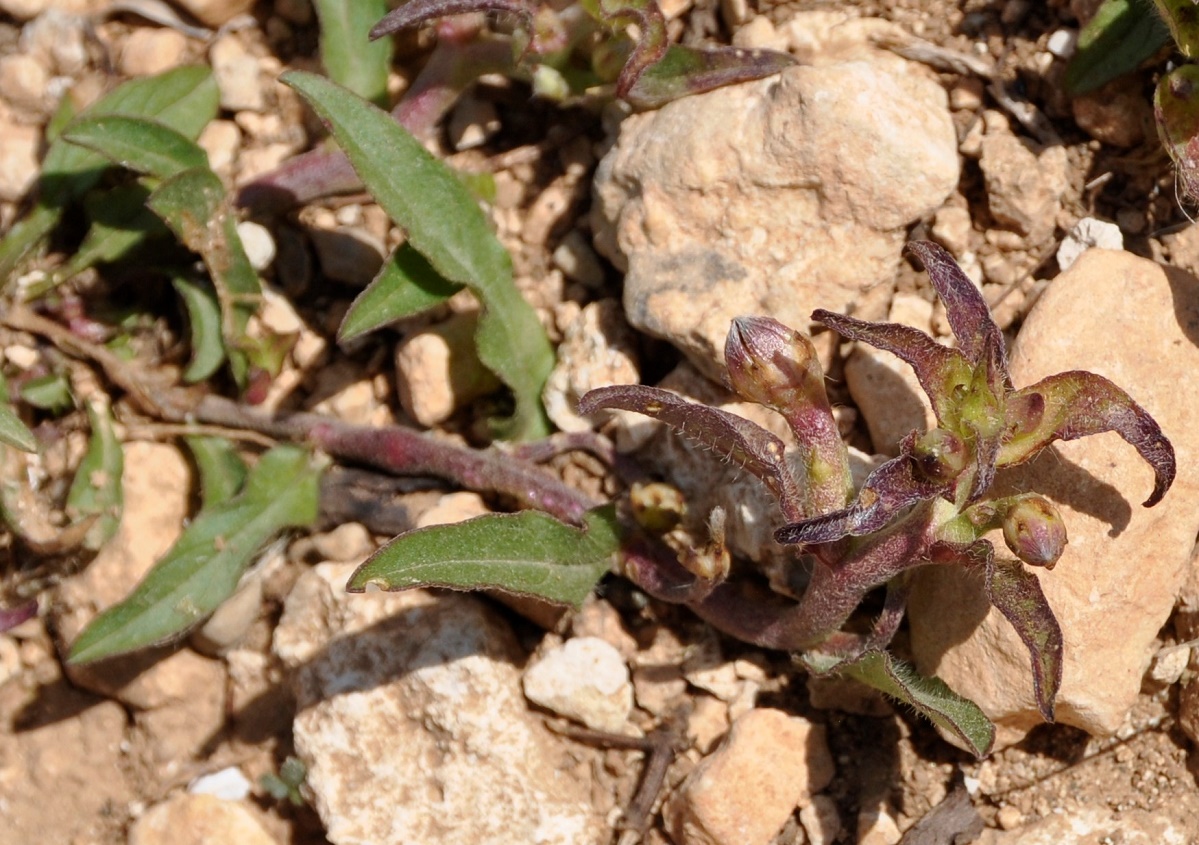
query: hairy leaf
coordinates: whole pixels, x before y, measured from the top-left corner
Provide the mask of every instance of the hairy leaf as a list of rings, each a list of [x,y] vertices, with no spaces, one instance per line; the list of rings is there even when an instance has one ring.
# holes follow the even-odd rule
[[[374,554],[352,576],[346,588],[351,592],[363,592],[372,585],[385,590],[400,590],[431,585],[459,589],[495,589],[512,594],[534,596],[556,603],[579,607],[602,575],[609,571],[620,545],[621,532],[612,505],[586,513],[582,532],[537,511],[486,515],[459,523],[427,527],[400,535]]]
[[[37,451],[37,441],[33,434],[17,415],[13,408],[5,402],[0,402],[0,442],[17,448],[23,451],[33,453]]]
[[[949,253],[937,244],[927,241],[911,241],[907,246],[923,263],[933,286],[945,306],[947,318],[962,354],[973,364],[981,363],[994,355],[1000,367],[1006,371],[1005,344],[1002,333],[992,318],[988,307],[980,291],[961,269]]]
[[[1007,432],[997,456],[997,465],[1002,466],[1022,463],[1054,440],[1070,440],[1113,430],[1135,448],[1155,472],[1154,489],[1143,505],[1149,508],[1161,500],[1175,478],[1176,464],[1174,449],[1154,419],[1123,390],[1102,376],[1084,371],[1071,371],[1054,375],[1014,393],[1007,402]]]
[[[1069,62],[1064,79],[1067,92],[1073,95],[1080,95],[1096,89],[1115,78],[1134,71],[1170,40],[1170,33],[1163,21],[1141,0],[1104,0],[1093,17],[1080,31],[1076,52]]]
[[[642,385],[625,385],[598,388],[590,391],[579,400],[579,413],[586,415],[604,408],[632,411],[662,421],[687,438],[714,451],[719,456],[746,469],[765,483],[783,506],[800,501],[798,486],[785,461],[783,442],[758,425],[731,413],[688,401],[666,390]]]
[[[124,464],[123,447],[115,433],[110,409],[107,402],[92,401],[88,404],[87,410],[91,433],[88,448],[76,471],[67,499],[68,510],[81,518],[96,517],[83,540],[84,548],[95,551],[101,548],[119,529],[123,505],[123,487],[122,480]]]
[[[181,278],[175,278],[172,283],[183,302],[187,312],[192,353],[191,359],[183,374],[184,381],[191,383],[202,382],[214,374],[227,358],[223,341],[220,307],[214,292],[202,286]]]
[[[769,77],[796,63],[795,59],[787,54],[769,50],[748,50],[732,47],[710,47],[699,49],[675,44],[670,46],[660,60],[646,68],[633,82],[625,98],[637,108],[652,109],[684,96],[710,91],[724,86]]]
[[[185,442],[192,454],[200,476],[201,510],[211,508],[232,498],[243,488],[247,474],[247,467],[238,454],[232,442],[225,438],[214,436],[188,436]]]
[[[1176,167],[1179,187],[1184,195],[1192,202],[1199,200],[1199,65],[1187,63],[1163,75],[1157,86],[1154,101],[1155,120],[1162,143]]]
[[[320,467],[304,449],[281,445],[263,455],[249,477],[242,494],[199,513],[168,552],[125,600],[103,612],[87,626],[72,646],[68,660],[83,663],[153,645],[184,632],[202,620],[235,591],[240,578],[260,547],[285,528],[311,524],[317,517]]]
[[[455,175],[387,114],[329,81],[311,74],[290,71],[282,80],[302,95],[326,123],[375,198],[393,220],[407,231],[410,243],[446,281],[469,286],[484,306],[476,337],[480,360],[512,390],[516,401],[515,415],[503,425],[501,434],[511,439],[531,439],[548,434],[549,424],[540,402],[541,391],[556,358],[533,309],[525,302],[513,283],[511,259],[491,230],[476,202]]]
[[[354,300],[338,331],[338,339],[344,342],[358,337],[403,318],[417,314],[442,303],[462,289],[463,285],[449,282],[437,272],[421,254],[406,243],[395,250],[371,284]]]
[[[192,139],[197,138],[204,126],[217,115],[219,92],[210,70],[205,66],[183,66],[155,76],[125,82],[84,110],[79,118],[116,114],[154,119]],[[90,150],[70,144],[59,138],[51,143],[43,162],[38,184],[39,198],[32,212],[10,230],[0,243],[0,279],[7,279],[23,256],[46,236],[57,224],[66,205],[96,185],[108,162],[104,157]]]
[[[532,4],[518,0],[408,0],[385,15],[369,32],[369,37],[373,40],[452,15],[486,12],[498,12],[518,16],[526,27],[531,25],[533,14]]]
[[[165,179],[192,168],[208,167],[207,153],[195,142],[176,130],[157,121],[120,115],[105,115],[74,120],[61,136],[68,142],[95,151],[114,163],[139,173]]]
[[[599,9],[604,21],[614,28],[622,29],[632,23],[636,24],[639,34],[635,45],[629,55],[616,81],[616,96],[627,99],[647,69],[659,63],[666,56],[669,45],[665,18],[655,0],[599,0]]]
[[[320,46],[322,62],[329,77],[334,81],[377,105],[384,106],[388,98],[387,79],[392,53],[391,40],[375,41],[370,36],[373,24],[389,10],[387,0],[314,0],[320,24]]]
[[[912,667],[883,651],[870,650],[855,658],[841,660],[820,655],[803,655],[802,660],[816,674],[832,672],[850,676],[898,701],[910,706],[942,730],[958,739],[977,757],[982,758],[989,753],[995,737],[995,727],[977,705],[955,693],[939,679],[920,677]]]

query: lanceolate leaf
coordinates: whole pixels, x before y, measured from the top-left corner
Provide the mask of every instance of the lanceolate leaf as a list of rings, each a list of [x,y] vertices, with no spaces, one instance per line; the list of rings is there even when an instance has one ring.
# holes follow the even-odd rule
[[[8,404],[0,402],[0,442],[10,445],[27,452],[37,452],[37,442],[33,434]]]
[[[630,87],[626,99],[635,106],[647,109],[656,108],[683,96],[709,91],[724,86],[771,76],[796,63],[795,59],[787,54],[768,50],[747,50],[730,47],[711,47],[700,49],[671,44],[665,54],[658,62],[645,69]]]
[[[183,66],[152,77],[132,80],[121,85],[85,110],[79,118],[115,114],[154,119],[194,140],[206,124],[216,116],[220,94],[210,71],[206,66]],[[38,189],[40,195],[34,210],[11,230],[0,243],[0,279],[6,279],[25,253],[45,237],[57,224],[64,206],[94,186],[109,163],[107,159],[95,152],[66,142],[60,138],[52,142],[43,163]]]
[[[414,315],[440,304],[462,289],[463,285],[447,282],[419,252],[406,243],[397,249],[368,287],[356,298],[339,328],[338,340],[345,341],[358,337],[400,319]]]
[[[374,197],[394,221],[407,231],[409,242],[446,281],[470,287],[484,307],[476,338],[480,360],[512,389],[516,402],[515,416],[504,424],[502,434],[512,439],[530,439],[547,434],[550,428],[540,403],[541,390],[555,361],[553,351],[533,309],[523,300],[513,282],[511,259],[490,229],[474,198],[453,173],[386,113],[319,76],[291,71],[282,79],[302,95],[327,124]]]
[[[939,679],[920,677],[911,666],[882,651],[870,650],[855,658],[843,661],[821,655],[803,655],[802,660],[814,673],[821,674],[831,672],[850,676],[891,697],[912,707],[944,731],[956,737],[978,758],[988,755],[994,740],[995,730],[993,725],[977,705],[955,693]]]
[[[225,438],[213,436],[191,436],[184,439],[191,452],[200,476],[201,510],[211,508],[232,498],[243,488],[247,474],[247,467],[238,454],[232,442]]]
[[[88,449],[75,474],[67,499],[68,509],[81,518],[96,517],[83,540],[84,548],[96,551],[114,535],[119,527],[123,504],[123,448],[114,431],[111,415],[107,402],[90,402],[87,409],[91,432]]]
[[[353,574],[346,588],[351,592],[364,592],[371,584],[385,590],[401,590],[427,585],[460,589],[496,589],[513,594],[534,596],[556,603],[579,607],[601,576],[610,570],[620,544],[620,531],[613,506],[587,512],[583,531],[535,511],[487,515],[456,524],[433,526],[403,534],[378,551]]]
[[[250,475],[244,491],[235,498],[201,512],[127,599],[102,613],[82,633],[71,648],[69,661],[82,663],[156,644],[187,630],[207,616],[236,589],[238,581],[259,548],[285,528],[310,524],[317,517],[320,468],[303,449],[282,445],[263,455]]]
[[[79,119],[69,125],[62,136],[67,142],[93,150],[113,162],[136,172],[164,179],[188,169],[208,166],[207,153],[195,142],[176,130],[156,121],[119,115],[106,115]]]
[[[784,443],[756,424],[734,414],[685,400],[666,390],[642,385],[624,385],[593,389],[583,396],[579,403],[579,412],[585,415],[606,407],[636,412],[664,422],[685,437],[711,449],[719,456],[739,465],[763,481],[782,504],[800,502],[798,487],[784,459]]]
[[[389,9],[386,0],[316,0],[315,5],[320,23],[320,44],[322,61],[330,78],[366,99],[380,105],[386,105],[387,93],[387,79],[392,50],[391,40],[371,43],[369,36],[372,26]]]
[[[1054,440],[1070,440],[1113,430],[1134,447],[1153,469],[1155,474],[1154,490],[1144,504],[1148,508],[1159,501],[1173,482],[1176,470],[1175,450],[1153,418],[1123,390],[1102,376],[1084,371],[1070,371],[1051,376],[1012,395],[1007,402],[1007,429],[1011,433],[1001,445],[997,460],[999,466],[1021,463]]]
[[[1146,3],[1135,0],[1104,0],[1094,16],[1080,32],[1076,52],[1068,64],[1064,81],[1067,91],[1073,95],[1083,94],[1098,88],[1115,78],[1135,70],[1170,40],[1169,29]]]
[[[1005,367],[1006,360],[1003,335],[994,321],[979,289],[973,284],[946,250],[935,243],[924,241],[912,241],[907,247],[920,258],[936,291],[946,308],[946,315],[960,350],[971,363],[977,364],[983,362],[992,350],[997,356],[999,366]]]
[[[226,358],[225,348],[223,344],[220,307],[214,291],[181,278],[175,278],[172,283],[183,302],[187,312],[192,352],[191,360],[183,374],[184,381],[196,383],[206,380],[217,371]]]

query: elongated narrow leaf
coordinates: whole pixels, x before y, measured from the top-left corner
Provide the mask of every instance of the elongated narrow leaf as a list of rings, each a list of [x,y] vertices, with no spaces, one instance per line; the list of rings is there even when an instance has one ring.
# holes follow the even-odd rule
[[[392,42],[388,40],[371,42],[370,33],[373,25],[388,12],[388,3],[384,0],[314,0],[320,24],[320,47],[322,61],[329,78],[377,105],[386,106],[388,73],[392,52]]]
[[[117,115],[104,115],[75,120],[67,127],[62,136],[67,142],[95,151],[110,161],[133,171],[163,179],[169,178],[185,170],[208,166],[207,154],[199,145],[178,131],[154,120]]]
[[[535,511],[487,515],[456,524],[434,526],[402,534],[378,551],[354,573],[346,588],[351,592],[363,592],[371,584],[385,590],[400,590],[424,586],[436,586],[460,589],[496,589],[514,594],[534,596],[556,603],[578,607],[610,567],[620,544],[620,531],[612,506],[587,512],[583,531]]]
[[[779,500],[800,501],[798,486],[784,459],[784,443],[772,434],[754,423],[728,412],[691,402],[665,390],[641,385],[622,385],[593,389],[580,399],[579,412],[585,415],[604,408],[632,411],[662,421],[688,439],[714,450],[716,454],[742,467],[763,481]]]
[[[497,12],[515,15],[527,26],[531,25],[533,16],[533,4],[520,0],[408,0],[388,13],[370,29],[369,38],[377,39],[451,15],[490,12]]]
[[[445,280],[419,252],[406,243],[396,250],[372,282],[354,301],[342,322],[338,334],[339,340],[346,341],[363,335],[397,320],[417,314],[444,302],[464,287]]]
[[[13,446],[24,451],[33,453],[37,451],[37,442],[33,434],[7,403],[0,402],[0,442]]]
[[[261,285],[237,234],[235,218],[227,204],[224,188],[216,174],[206,167],[184,171],[162,183],[150,197],[149,207],[164,220],[188,248],[201,255],[212,279],[220,307],[222,335],[234,378],[244,384],[247,367],[246,352],[250,346],[245,332],[249,320],[261,302]]]
[[[1069,62],[1064,79],[1065,87],[1070,94],[1077,95],[1089,92],[1122,75],[1132,72],[1170,41],[1170,33],[1165,24],[1147,3],[1136,0],[1104,0],[1094,16],[1080,32],[1076,52]]]
[[[555,361],[553,351],[533,309],[524,301],[513,282],[511,261],[470,193],[445,165],[435,159],[413,136],[397,124],[390,115],[331,82],[311,74],[290,71],[282,80],[299,92],[330,127],[335,138],[374,197],[393,220],[407,231],[409,242],[446,281],[470,287],[484,307],[475,339],[481,361],[511,389],[516,401],[515,415],[500,430],[509,439],[531,439],[548,434],[549,425],[540,401],[541,390]]]
[[[91,433],[87,452],[77,468],[67,499],[68,511],[81,518],[96,517],[83,540],[84,547],[94,551],[100,549],[116,532],[119,527],[123,505],[123,486],[122,481],[124,462],[123,448],[114,431],[110,408],[106,402],[89,402],[87,409]]]
[[[219,91],[209,68],[202,66],[182,66],[152,77],[131,80],[119,86],[83,111],[78,118],[117,114],[154,119],[194,140],[206,124],[216,116],[219,102]],[[39,196],[37,204],[29,215],[12,228],[0,243],[0,280],[7,279],[23,256],[38,243],[57,225],[65,205],[84,194],[94,186],[109,163],[106,158],[91,150],[71,144],[59,138],[51,143],[44,160],[38,186]]]
[[[995,736],[995,727],[977,705],[955,693],[938,678],[923,678],[909,665],[882,651],[871,650],[847,661],[820,655],[803,655],[802,660],[816,674],[834,673],[848,675],[894,699],[909,705],[944,731],[960,740],[975,756],[982,758],[990,752]]]
[[[73,407],[74,401],[67,378],[58,372],[30,379],[20,387],[20,395],[23,400],[34,407],[56,414],[61,414]]]
[[[795,64],[795,59],[787,54],[769,50],[748,50],[731,47],[711,47],[700,49],[675,44],[670,46],[657,62],[648,66],[633,82],[625,98],[633,105],[645,109],[657,108],[683,96],[705,92],[727,85],[750,81],[771,76]]]
[[[241,490],[245,482],[248,471],[232,442],[225,438],[213,436],[191,436],[184,439],[191,452],[200,476],[201,509],[211,508],[232,498]]]
[[[235,498],[201,512],[128,598],[99,615],[81,634],[72,647],[69,661],[83,663],[153,645],[186,631],[209,614],[236,589],[238,581],[259,548],[285,528],[310,524],[317,517],[320,468],[303,449],[280,445],[263,456],[248,478],[245,490]]]
[[[225,347],[223,343],[220,307],[215,292],[181,278],[175,278],[173,285],[183,301],[188,315],[192,356],[183,374],[184,380],[190,383],[197,383],[205,380],[215,373],[226,359]]]
[[[1150,507],[1159,502],[1172,483],[1176,472],[1176,460],[1173,447],[1154,419],[1123,390],[1102,376],[1084,371],[1069,371],[1048,377],[1011,395],[1007,403],[1007,435],[1001,445],[997,458],[998,466],[1020,464],[1054,440],[1071,440],[1103,432],[1114,431],[1130,444],[1153,469],[1155,476],[1154,488],[1143,506]]]
[[[55,270],[45,287],[47,290],[98,264],[114,262],[124,258],[149,238],[168,235],[168,230],[146,206],[151,191],[142,183],[131,183],[100,193],[89,194],[83,201],[90,225],[83,241],[63,266]],[[32,290],[27,295],[30,299],[44,291]]]
[[[996,349],[1002,360],[1005,347],[1002,333],[994,321],[981,292],[965,274],[949,253],[939,245],[928,241],[912,241],[906,246],[921,260],[938,295],[945,305],[947,318],[962,354],[973,364],[982,362],[988,349]]]

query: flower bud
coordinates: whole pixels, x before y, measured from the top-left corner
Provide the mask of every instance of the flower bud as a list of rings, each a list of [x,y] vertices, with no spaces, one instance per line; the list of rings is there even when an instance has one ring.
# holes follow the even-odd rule
[[[823,388],[823,377],[811,343],[801,334],[768,317],[739,317],[734,320],[726,341],[725,356],[732,389],[745,399],[779,410],[793,407],[800,402],[827,404]]]
[[[935,428],[922,435],[913,446],[912,455],[918,470],[926,479],[939,482],[948,482],[960,475],[969,462],[970,456],[967,446],[957,435],[945,429]]]
[[[1040,496],[1031,495],[1020,499],[1008,510],[1003,522],[1003,533],[1006,544],[1017,557],[1029,565],[1052,568],[1060,557],[1067,542],[1066,530],[1063,520],[1055,507],[1046,499]]]

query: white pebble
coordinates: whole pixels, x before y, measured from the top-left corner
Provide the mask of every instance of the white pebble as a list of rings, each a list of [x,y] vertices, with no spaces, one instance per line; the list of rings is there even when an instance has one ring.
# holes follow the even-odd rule
[[[525,672],[523,682],[525,696],[535,703],[566,717],[574,719],[596,730],[622,733],[628,730],[628,718],[633,702],[633,691],[627,666],[617,650],[605,641],[595,637],[578,637],[567,641],[564,645],[548,652]]]
[[[195,795],[211,795],[220,799],[233,801],[245,799],[251,792],[251,783],[237,767],[230,767],[213,773],[199,777],[192,781],[188,788],[189,793]]]
[[[1057,251],[1057,261],[1062,272],[1070,267],[1083,252],[1092,247],[1116,250],[1123,250],[1123,236],[1119,227],[1113,223],[1087,217],[1076,222],[1066,235]]]
[[[1075,53],[1078,41],[1078,32],[1071,29],[1064,28],[1054,31],[1050,36],[1046,45],[1048,51],[1058,58],[1068,59]]]
[[[276,254],[276,246],[272,235],[264,226],[252,221],[244,221],[237,224],[237,231],[249,261],[255,270],[262,271],[272,263]]]

